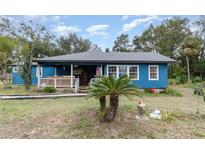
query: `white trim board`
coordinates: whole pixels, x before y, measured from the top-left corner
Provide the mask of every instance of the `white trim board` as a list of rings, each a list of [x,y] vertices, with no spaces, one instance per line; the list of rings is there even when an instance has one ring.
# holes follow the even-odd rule
[[[148,76],[149,80],[159,80],[159,65],[148,65]],[[150,67],[157,67],[157,79],[151,79],[150,76]]]

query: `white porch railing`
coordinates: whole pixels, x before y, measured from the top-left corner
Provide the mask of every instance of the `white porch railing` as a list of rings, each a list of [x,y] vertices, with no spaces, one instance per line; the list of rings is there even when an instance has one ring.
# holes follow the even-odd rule
[[[79,89],[79,78],[69,76],[59,77],[54,77],[56,76],[52,77],[40,78],[40,87],[47,87],[62,88],[70,88],[68,87],[74,88],[74,90],[76,93]],[[73,82],[70,81],[73,80]],[[70,84],[73,83],[73,85]]]
[[[89,85],[90,84],[91,84],[97,80],[99,78],[91,78]]]

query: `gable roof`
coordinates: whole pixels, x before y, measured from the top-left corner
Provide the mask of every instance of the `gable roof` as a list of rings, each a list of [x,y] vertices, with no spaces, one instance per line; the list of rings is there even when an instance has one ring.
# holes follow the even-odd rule
[[[158,53],[152,52],[108,52],[108,53],[96,50],[90,50],[86,52],[76,53],[64,55],[49,57],[48,57],[37,59],[34,61],[41,63],[46,63],[50,62],[57,63],[85,63],[83,62],[90,63],[135,63],[171,63],[177,61],[175,60],[165,56]]]

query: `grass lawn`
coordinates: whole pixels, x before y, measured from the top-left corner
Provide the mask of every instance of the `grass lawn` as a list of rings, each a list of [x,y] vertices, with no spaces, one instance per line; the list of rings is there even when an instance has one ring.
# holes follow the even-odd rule
[[[46,99],[36,100],[0,100],[0,138],[205,138],[205,116],[201,116],[205,114],[205,102],[203,102],[202,97],[194,96],[193,97],[191,88],[186,88],[182,86],[174,87],[184,95],[182,97],[166,96],[143,96],[143,101],[146,105],[147,114],[156,109],[163,111],[165,109],[178,115],[174,121],[169,122],[150,119],[146,121],[137,121],[135,117],[136,113],[136,97],[130,100],[124,97],[120,97],[120,103],[118,112],[115,121],[109,124],[105,123],[100,123],[96,114],[98,110],[99,106],[98,100],[92,99],[86,99],[85,97],[71,98]],[[200,116],[195,116],[193,115],[196,111],[198,106],[200,110]]]
[[[24,86],[22,85],[12,85],[12,88],[4,88],[2,83],[1,82],[0,80],[0,95],[33,95],[46,94],[48,93],[44,93],[43,90],[44,89],[40,89],[36,86],[31,86],[31,89],[28,91],[26,91]],[[58,88],[57,93],[68,93],[73,92],[67,88],[63,89],[59,89]]]

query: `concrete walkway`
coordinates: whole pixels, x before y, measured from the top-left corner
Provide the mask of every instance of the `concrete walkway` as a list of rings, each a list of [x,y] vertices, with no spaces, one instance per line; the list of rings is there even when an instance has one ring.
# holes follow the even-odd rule
[[[0,96],[0,100],[4,100],[19,99],[40,99],[49,98],[53,98],[68,97],[83,97],[88,95],[85,93],[76,93],[74,94],[65,94],[49,95],[33,95],[35,96],[29,95],[23,95],[7,96]]]

